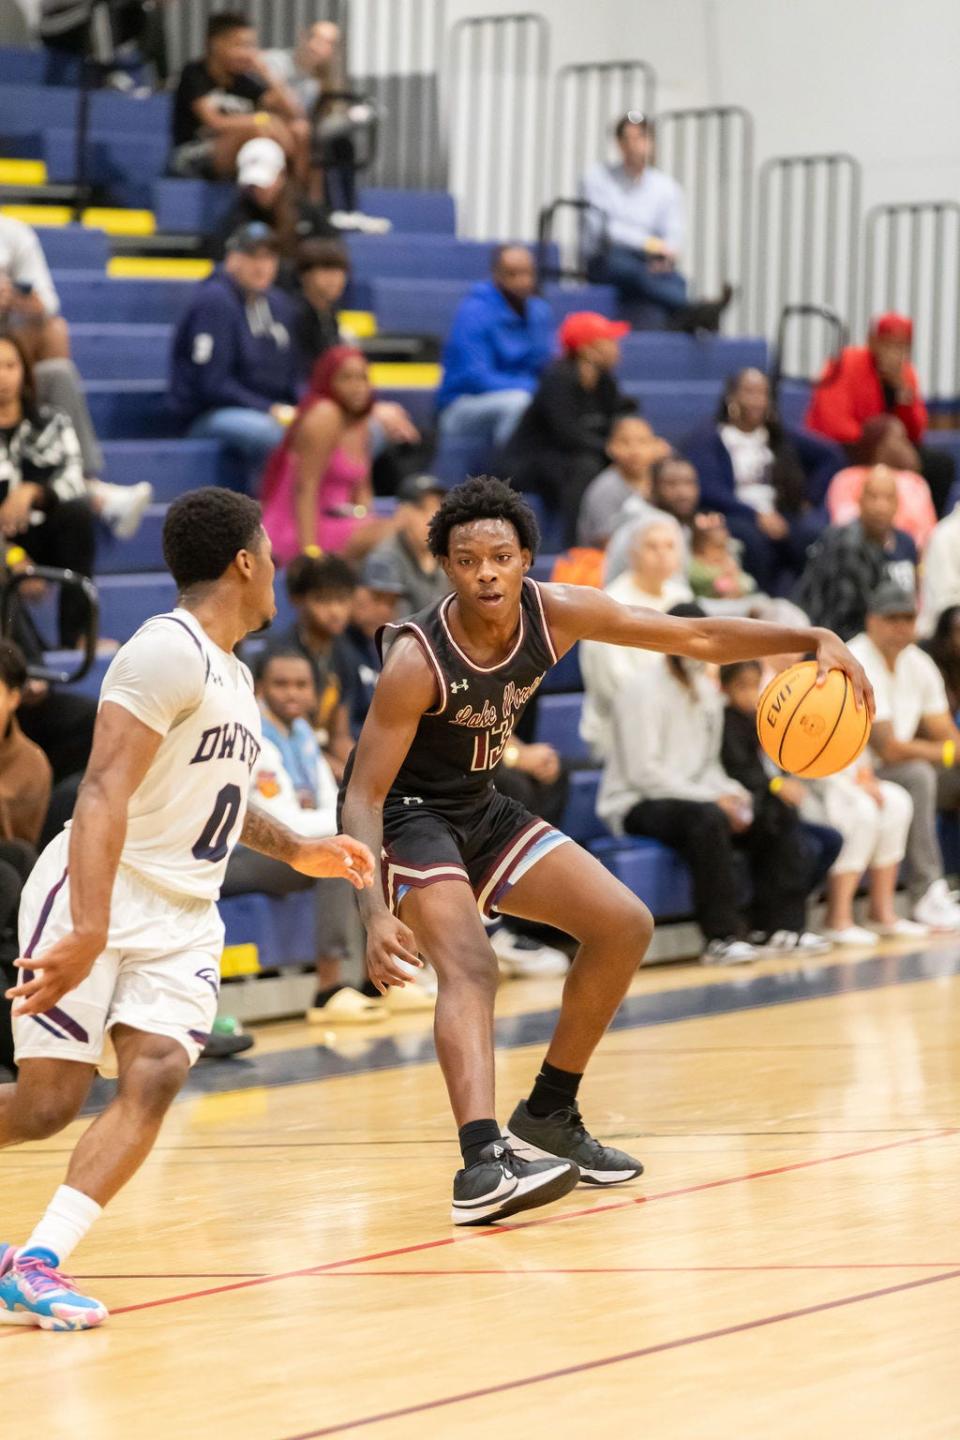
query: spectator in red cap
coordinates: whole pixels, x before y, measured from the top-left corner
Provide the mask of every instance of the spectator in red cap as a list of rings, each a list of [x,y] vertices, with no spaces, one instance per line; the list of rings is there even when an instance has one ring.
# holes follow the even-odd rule
[[[875,416],[889,414],[899,418],[920,455],[921,471],[930,488],[937,513],[942,516],[954,475],[953,461],[946,452],[922,446],[928,418],[916,371],[910,360],[913,332],[912,320],[892,312],[878,316],[871,323],[867,346],[846,346],[837,357],[829,361],[814,390],[806,419],[808,428],[844,445],[851,453],[861,440],[865,423]]]
[[[564,546],[574,544],[580,503],[587,486],[606,465],[606,445],[617,417],[634,410],[636,405],[619,388],[613,373],[620,360],[620,340],[630,331],[629,323],[612,321],[596,312],[576,312],[566,318],[557,334],[564,354],[544,370],[532,401],[522,417],[504,456],[504,468],[517,488],[539,492],[548,507],[562,517]]]

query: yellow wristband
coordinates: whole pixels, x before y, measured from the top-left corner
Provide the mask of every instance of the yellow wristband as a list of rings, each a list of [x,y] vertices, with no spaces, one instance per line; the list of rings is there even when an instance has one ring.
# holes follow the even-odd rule
[[[304,547],[303,554],[311,558],[323,558],[323,552],[320,546],[316,544],[310,544]]]
[[[7,565],[11,567],[24,563],[28,558],[24,549],[18,545],[14,545],[7,550],[5,558]]]
[[[782,790],[784,783],[783,777],[779,776],[774,776],[769,782],[769,786],[768,787],[771,794],[776,795]]]
[[[954,740],[948,739],[943,743],[942,754],[942,764],[944,768],[953,768],[956,758],[956,744]]]
[[[254,114],[253,118],[254,122],[258,127],[263,128],[267,126],[271,123],[271,116],[269,112],[259,111]]]

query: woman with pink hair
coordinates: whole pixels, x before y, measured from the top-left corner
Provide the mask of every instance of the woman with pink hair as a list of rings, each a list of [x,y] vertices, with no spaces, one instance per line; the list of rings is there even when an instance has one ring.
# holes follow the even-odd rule
[[[893,525],[910,535],[921,552],[938,521],[929,486],[920,473],[920,457],[908,434],[903,421],[893,414],[873,416],[864,423],[862,434],[854,452],[857,463],[838,472],[831,482],[826,495],[826,503],[832,525],[843,525],[859,518],[861,495],[868,475],[877,467],[885,467],[894,472],[897,487],[898,503]]]
[[[359,558],[381,539],[387,525],[372,516],[370,416],[374,401],[364,354],[351,346],[338,345],[323,354],[313,369],[310,385],[287,435],[267,463],[262,494],[264,521],[278,564],[285,565],[298,554],[314,549],[339,552],[350,558]]]

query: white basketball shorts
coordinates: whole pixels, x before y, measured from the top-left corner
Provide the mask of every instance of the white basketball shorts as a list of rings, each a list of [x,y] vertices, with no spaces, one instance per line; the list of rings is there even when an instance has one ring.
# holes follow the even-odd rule
[[[96,1065],[104,1075],[116,1075],[116,1061],[108,1033],[117,1024],[178,1040],[194,1064],[207,1040],[217,1011],[224,927],[214,902],[161,892],[121,865],[114,887],[107,946],[84,981],[45,1014],[13,1018],[16,1061],[32,1058],[66,1059]],[[41,970],[43,952],[72,930],[67,862],[69,835],[64,831],[44,851],[23,890],[19,916],[20,956]]]

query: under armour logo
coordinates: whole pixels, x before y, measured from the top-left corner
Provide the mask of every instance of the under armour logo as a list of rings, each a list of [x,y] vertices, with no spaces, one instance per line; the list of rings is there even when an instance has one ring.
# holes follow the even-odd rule
[[[403,805],[406,806],[422,805],[424,803],[421,797],[409,796],[403,798]]]
[[[457,682],[451,683],[451,693],[455,694],[461,691],[467,691],[469,682],[466,678]]]

